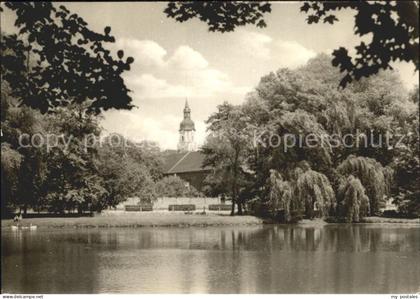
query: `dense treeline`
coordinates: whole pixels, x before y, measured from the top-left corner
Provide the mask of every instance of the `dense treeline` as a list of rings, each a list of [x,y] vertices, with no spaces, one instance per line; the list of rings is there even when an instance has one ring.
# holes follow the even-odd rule
[[[85,114],[82,121],[79,116],[79,109],[73,106],[57,110],[49,114],[42,114],[31,108],[23,106],[13,105],[13,99],[5,95],[2,99],[2,131],[1,156],[2,212],[16,208],[42,210],[59,213],[69,212],[98,211],[110,206],[114,206],[132,196],[137,196],[143,201],[151,201],[156,198],[155,185],[161,178],[162,159],[159,148],[153,143],[134,143],[115,133],[99,139],[100,129],[97,116]],[[58,142],[62,137],[66,144]],[[53,136],[59,140],[52,140]]]
[[[1,199],[3,216],[17,208],[21,208],[25,214],[28,208],[37,211],[48,211],[61,214],[68,212],[100,211],[108,207],[113,207],[131,197],[137,197],[141,203],[151,203],[159,196],[200,196],[199,192],[178,177],[162,177],[163,155],[158,146],[150,142],[133,142],[118,134],[112,134],[100,137],[101,130],[98,116],[84,113],[81,120],[79,112],[83,109],[78,105],[72,105],[62,109],[56,109],[48,114],[41,114],[37,110],[24,106],[19,106],[14,98],[3,91],[2,102],[1,184]]]
[[[335,216],[348,221],[359,221],[362,216],[379,215],[387,200],[392,199],[404,216],[420,216],[418,113],[418,88],[408,93],[402,84],[398,74],[392,71],[384,71],[374,76],[350,84],[344,89],[337,89],[339,71],[331,65],[328,55],[320,55],[296,70],[282,69],[263,77],[255,90],[249,94],[244,104],[236,106],[225,103],[208,119],[209,136],[202,151],[207,155],[206,163],[217,169],[208,179],[208,188],[220,194],[227,194],[233,199],[232,214],[236,203],[238,214],[243,213],[245,203],[250,211],[262,215],[281,218],[287,222],[300,217]]]

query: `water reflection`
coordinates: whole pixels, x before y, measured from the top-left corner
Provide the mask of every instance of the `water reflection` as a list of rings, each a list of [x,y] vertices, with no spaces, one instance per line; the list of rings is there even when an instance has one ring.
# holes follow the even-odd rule
[[[368,225],[330,225],[322,227],[279,226],[261,227],[165,228],[83,230],[61,230],[26,232],[2,231],[2,292],[23,293],[187,293],[404,293],[420,291],[420,228],[407,226],[396,227]]]

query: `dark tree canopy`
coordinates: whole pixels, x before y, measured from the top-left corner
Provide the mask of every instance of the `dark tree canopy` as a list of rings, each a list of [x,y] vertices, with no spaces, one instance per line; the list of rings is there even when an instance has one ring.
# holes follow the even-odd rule
[[[419,51],[419,36],[418,32],[419,22],[419,1],[322,1],[304,1],[300,10],[308,15],[307,24],[322,22],[332,24],[338,20],[334,12],[344,9],[351,9],[356,11],[354,31],[358,36],[373,35],[369,43],[362,42],[355,47],[356,53],[355,57],[350,57],[348,49],[341,47],[333,52],[333,65],[339,66],[340,70],[345,74],[340,83],[342,87],[355,80],[375,74],[381,69],[391,69],[390,63],[397,60],[401,61],[412,62],[418,71],[419,67],[418,55]],[[264,14],[271,12],[271,5],[268,1],[259,3],[243,1],[227,2],[216,2],[184,1],[186,2],[169,3],[165,11],[166,15],[180,22],[195,18],[207,23],[210,31],[228,32],[233,31],[236,27],[254,23],[257,27],[265,27]]]
[[[103,45],[115,42],[115,38],[110,35],[111,27],[106,27],[103,33],[98,33],[89,29],[86,22],[76,14],[72,13],[63,6],[57,7],[48,2],[6,2],[5,6],[16,14],[15,26],[19,31],[19,35],[2,35],[1,46],[1,66],[2,78],[10,84],[14,96],[20,99],[21,103],[44,112],[56,106],[66,106],[71,103],[92,102],[88,110],[96,114],[111,108],[122,109],[129,109],[133,108],[131,97],[121,75],[125,71],[129,70],[134,59],[130,57],[123,59],[124,55],[122,50],[117,52],[117,57],[113,57],[108,49]]]
[[[169,2],[167,7],[164,12],[170,17],[175,19],[180,22],[183,22],[193,18],[198,18],[202,21],[207,23],[210,31],[228,32],[233,30],[238,26],[249,24],[254,24],[259,27],[265,27],[266,24],[263,18],[264,13],[271,12],[271,5],[267,2],[222,1],[187,1],[185,2]]]

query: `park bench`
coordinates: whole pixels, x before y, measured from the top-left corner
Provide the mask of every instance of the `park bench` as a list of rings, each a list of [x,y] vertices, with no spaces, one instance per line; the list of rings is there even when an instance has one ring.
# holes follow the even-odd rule
[[[192,211],[196,210],[196,206],[193,204],[172,204],[174,205],[169,205],[169,208],[168,206],[169,211]]]
[[[143,204],[141,205],[125,205],[125,211],[130,212],[134,212],[149,211],[153,211],[153,206],[150,204]]]
[[[227,204],[210,204],[208,208],[209,208],[210,211],[230,211],[231,209],[231,205]]]

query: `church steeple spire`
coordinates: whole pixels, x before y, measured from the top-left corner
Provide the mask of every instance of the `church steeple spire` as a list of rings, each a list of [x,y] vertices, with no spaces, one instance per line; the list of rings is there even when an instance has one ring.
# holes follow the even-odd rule
[[[186,119],[190,119],[190,115],[191,111],[190,106],[189,108],[187,97],[185,101],[184,114],[184,120]]]
[[[191,110],[188,103],[188,101],[186,98],[183,112],[184,116],[182,121],[180,124],[180,130],[179,128],[180,137],[178,145],[178,150],[183,151],[194,151],[196,146],[195,145],[194,139],[195,125],[191,118]]]

